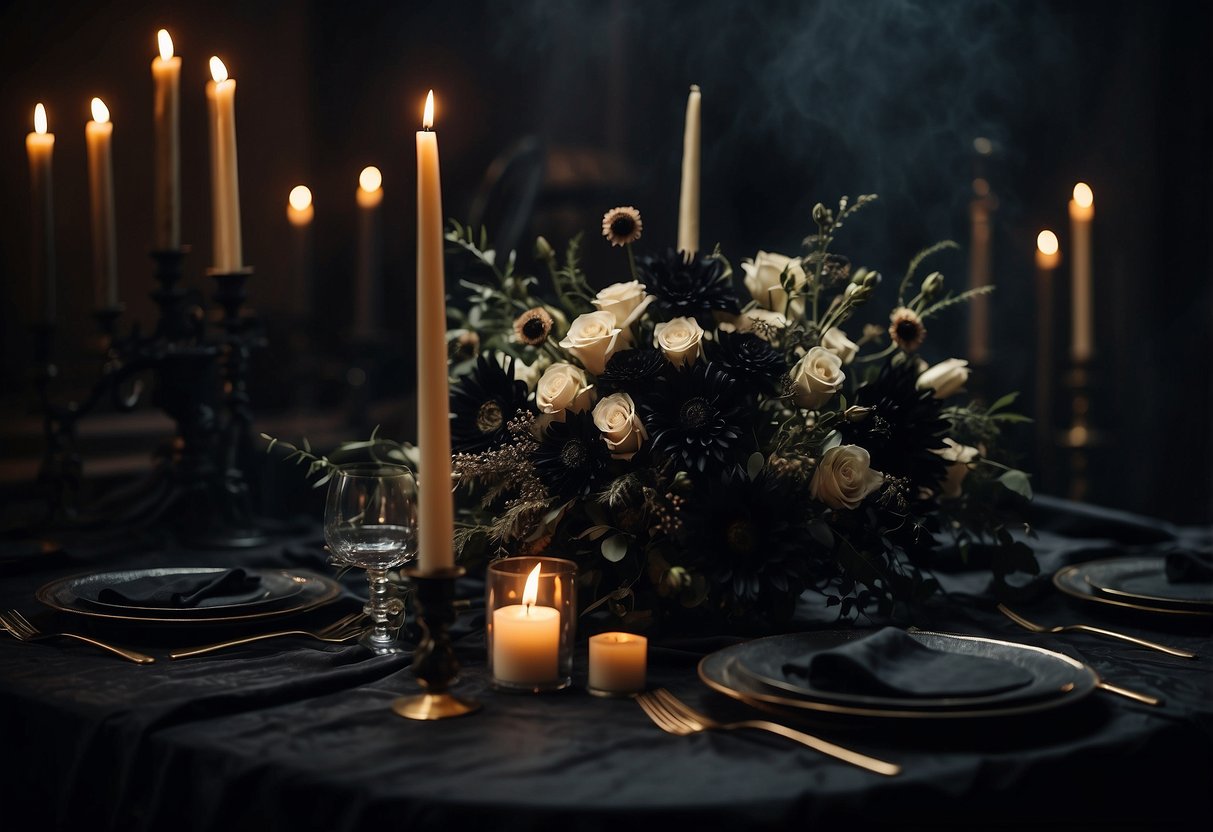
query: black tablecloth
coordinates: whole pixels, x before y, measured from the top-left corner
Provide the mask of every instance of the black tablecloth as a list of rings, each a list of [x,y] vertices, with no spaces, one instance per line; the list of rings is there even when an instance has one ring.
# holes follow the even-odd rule
[[[1166,698],[1163,708],[1147,707],[1101,692],[1078,704],[1049,713],[1004,720],[939,722],[816,717],[797,723],[816,734],[905,766],[903,775],[886,780],[778,739],[748,731],[679,738],[660,733],[632,701],[596,699],[584,692],[585,648],[581,641],[573,689],[547,696],[498,694],[487,686],[481,613],[461,617],[456,645],[465,671],[459,691],[485,704],[479,715],[436,723],[407,722],[388,710],[393,698],[418,690],[407,656],[374,657],[355,646],[286,639],[195,659],[138,666],[68,642],[20,643],[0,635],[0,829],[371,830],[404,828],[601,830],[666,829],[806,829],[825,824],[898,827],[1207,828],[1213,816],[1213,655],[1207,628],[1110,617],[1092,605],[1069,601],[1050,589],[1047,578],[1059,566],[1096,557],[1157,551],[1180,544],[1209,547],[1210,533],[1042,498],[1034,506],[1042,573],[1015,606],[1038,621],[1099,623],[1204,653],[1198,661],[1186,661],[1087,635],[1033,636],[994,611],[986,572],[938,571],[951,603],[933,628],[1038,644],[1085,660],[1109,681]],[[0,576],[0,605],[37,613],[32,591],[52,577],[93,568],[160,564],[300,565],[296,547],[288,564],[281,544],[238,554],[185,552],[152,544],[148,549],[93,553],[75,546],[54,566]],[[650,679],[719,717],[741,714],[744,707],[710,691],[696,679],[699,657],[741,638],[715,636],[661,640],[650,647]],[[831,626],[835,611],[807,599],[798,617],[803,626]],[[341,604],[356,608],[357,574]],[[146,648],[161,657],[171,643]]]

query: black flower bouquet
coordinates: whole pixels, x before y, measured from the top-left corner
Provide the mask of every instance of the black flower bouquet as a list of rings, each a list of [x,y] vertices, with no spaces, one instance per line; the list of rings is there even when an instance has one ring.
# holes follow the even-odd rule
[[[603,217],[602,236],[623,249],[634,279],[594,291],[580,265],[580,237],[569,242],[562,258],[542,236],[534,248],[540,276],[521,273],[514,252],[501,259],[474,230],[453,222],[446,239],[466,258],[464,308],[451,310],[455,327],[449,333],[453,467],[461,502],[455,540],[463,562],[545,553],[574,559],[593,602],[638,627],[656,615],[682,614],[769,623],[789,619],[805,591],[821,593],[843,618],[872,615],[907,619],[939,589],[929,570],[944,550],[963,559],[980,549],[997,585],[1013,572],[1037,569],[1030,548],[1011,536],[1016,510],[1031,496],[1027,475],[1000,462],[1000,428],[1024,418],[1009,410],[1014,394],[990,403],[955,403],[970,373],[966,360],[950,359],[929,367],[917,354],[937,316],[985,289],[949,294],[939,271],[918,276],[924,260],[953,243],[941,243],[915,256],[900,283],[888,324],[854,327],[853,317],[871,298],[882,277],[831,250],[840,227],[875,196],[862,196],[832,209],[818,203],[801,257],[761,252],[741,263],[744,299],[733,268],[718,249],[707,256],[673,251],[637,257],[632,248],[642,233],[641,215],[633,207],[614,208]]]

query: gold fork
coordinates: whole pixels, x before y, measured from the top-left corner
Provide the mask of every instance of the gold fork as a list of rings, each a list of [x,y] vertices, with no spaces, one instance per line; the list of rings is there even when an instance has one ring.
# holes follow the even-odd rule
[[[365,615],[359,611],[348,615],[323,628],[314,631],[298,630],[288,630],[263,633],[208,645],[169,653],[169,659],[177,659],[191,657],[229,648],[286,636],[304,636],[328,643],[344,643],[361,635],[364,629],[360,621]]]
[[[1000,603],[997,608],[1013,621],[1031,632],[1053,634],[1068,632],[1083,632],[1115,639],[1177,657],[1189,659],[1197,659],[1197,654],[1189,651],[1163,645],[1158,643],[1113,631],[1082,624],[1060,625],[1049,627],[1033,623]]]
[[[718,723],[691,708],[664,689],[660,688],[653,691],[642,693],[635,698],[644,711],[657,726],[668,733],[680,736],[685,736],[709,730],[731,730],[745,728],[763,730],[787,738],[832,757],[878,774],[889,776],[898,775],[902,768],[898,765],[873,758],[777,723],[764,720],[749,720],[725,723]]]
[[[22,641],[31,641],[54,637],[61,637],[87,643],[138,664],[149,664],[155,661],[153,657],[139,652],[115,646],[84,635],[68,632],[58,632],[50,633],[42,632],[16,609],[10,609],[0,614],[0,623],[14,637]]]

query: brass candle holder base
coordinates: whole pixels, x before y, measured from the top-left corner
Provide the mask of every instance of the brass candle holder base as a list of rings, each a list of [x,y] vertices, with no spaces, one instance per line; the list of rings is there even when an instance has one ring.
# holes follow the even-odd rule
[[[425,693],[397,699],[392,704],[392,711],[401,717],[417,720],[438,720],[461,716],[478,711],[482,706],[477,702],[460,698],[449,692],[448,688],[456,681],[459,669],[450,641],[449,628],[456,618],[454,595],[455,580],[465,574],[464,568],[456,567],[445,571],[423,573],[417,569],[406,570],[416,589],[417,621],[422,630],[422,638],[414,655],[412,668]]]

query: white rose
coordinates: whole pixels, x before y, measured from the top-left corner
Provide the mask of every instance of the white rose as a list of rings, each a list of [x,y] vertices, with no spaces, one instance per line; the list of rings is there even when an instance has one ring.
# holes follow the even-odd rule
[[[634,280],[626,283],[617,283],[600,290],[592,302],[599,310],[611,312],[621,328],[625,328],[633,322],[635,313],[640,312],[652,301],[652,296],[645,293],[646,286],[638,281]]]
[[[621,392],[609,395],[598,402],[593,411],[593,419],[596,426],[601,432],[615,459],[629,460],[639,449],[647,434],[636,412],[635,405],[629,394]]]
[[[967,360],[952,358],[941,362],[924,370],[919,377],[915,385],[919,390],[934,389],[934,398],[941,399],[946,398],[960,391],[967,381],[970,373]]]
[[[781,282],[781,277],[785,270],[792,279],[794,289],[799,290],[805,285],[807,278],[799,260],[776,253],[760,251],[753,260],[742,261],[745,285],[756,302],[766,309],[781,312],[788,310],[788,294]],[[795,297],[792,302],[790,311],[798,317],[803,311],[803,298]]]
[[[621,331],[616,324],[616,319],[612,312],[605,311],[581,314],[571,323],[567,336],[558,344],[563,348],[568,350],[579,359],[585,368],[596,375],[602,373],[609,358],[620,345],[619,338]]]
[[[884,475],[870,468],[870,455],[866,449],[855,445],[839,445],[831,448],[825,452],[815,471],[810,484],[810,492],[812,497],[835,509],[854,509],[869,495],[879,488],[884,480]]]
[[[962,483],[969,470],[969,465],[979,454],[979,450],[973,447],[962,445],[949,438],[944,438],[945,448],[931,450],[950,463],[948,467],[946,476],[940,487],[941,495],[945,498],[953,499],[960,496]]]
[[[593,388],[588,382],[585,371],[566,362],[559,362],[551,365],[543,374],[536,387],[536,403],[543,414],[562,414],[566,411],[583,412],[592,404]]]
[[[744,312],[739,315],[734,324],[737,332],[751,332],[765,339],[768,332],[772,329],[780,330],[788,326],[787,318],[781,313],[768,310],[759,307]],[[755,323],[761,323],[766,325],[755,328]]]
[[[859,348],[857,344],[849,339],[843,330],[837,327],[832,327],[823,335],[821,345],[824,348],[836,354],[841,360],[844,365],[851,363],[855,357]]]
[[[846,377],[841,370],[842,362],[838,356],[823,347],[813,347],[792,370],[793,386],[793,398],[797,406],[808,409],[818,409],[841,388]]]
[[[667,359],[677,367],[694,362],[700,354],[704,330],[693,317],[679,317],[664,323],[657,323],[654,329],[654,344],[662,349]]]

